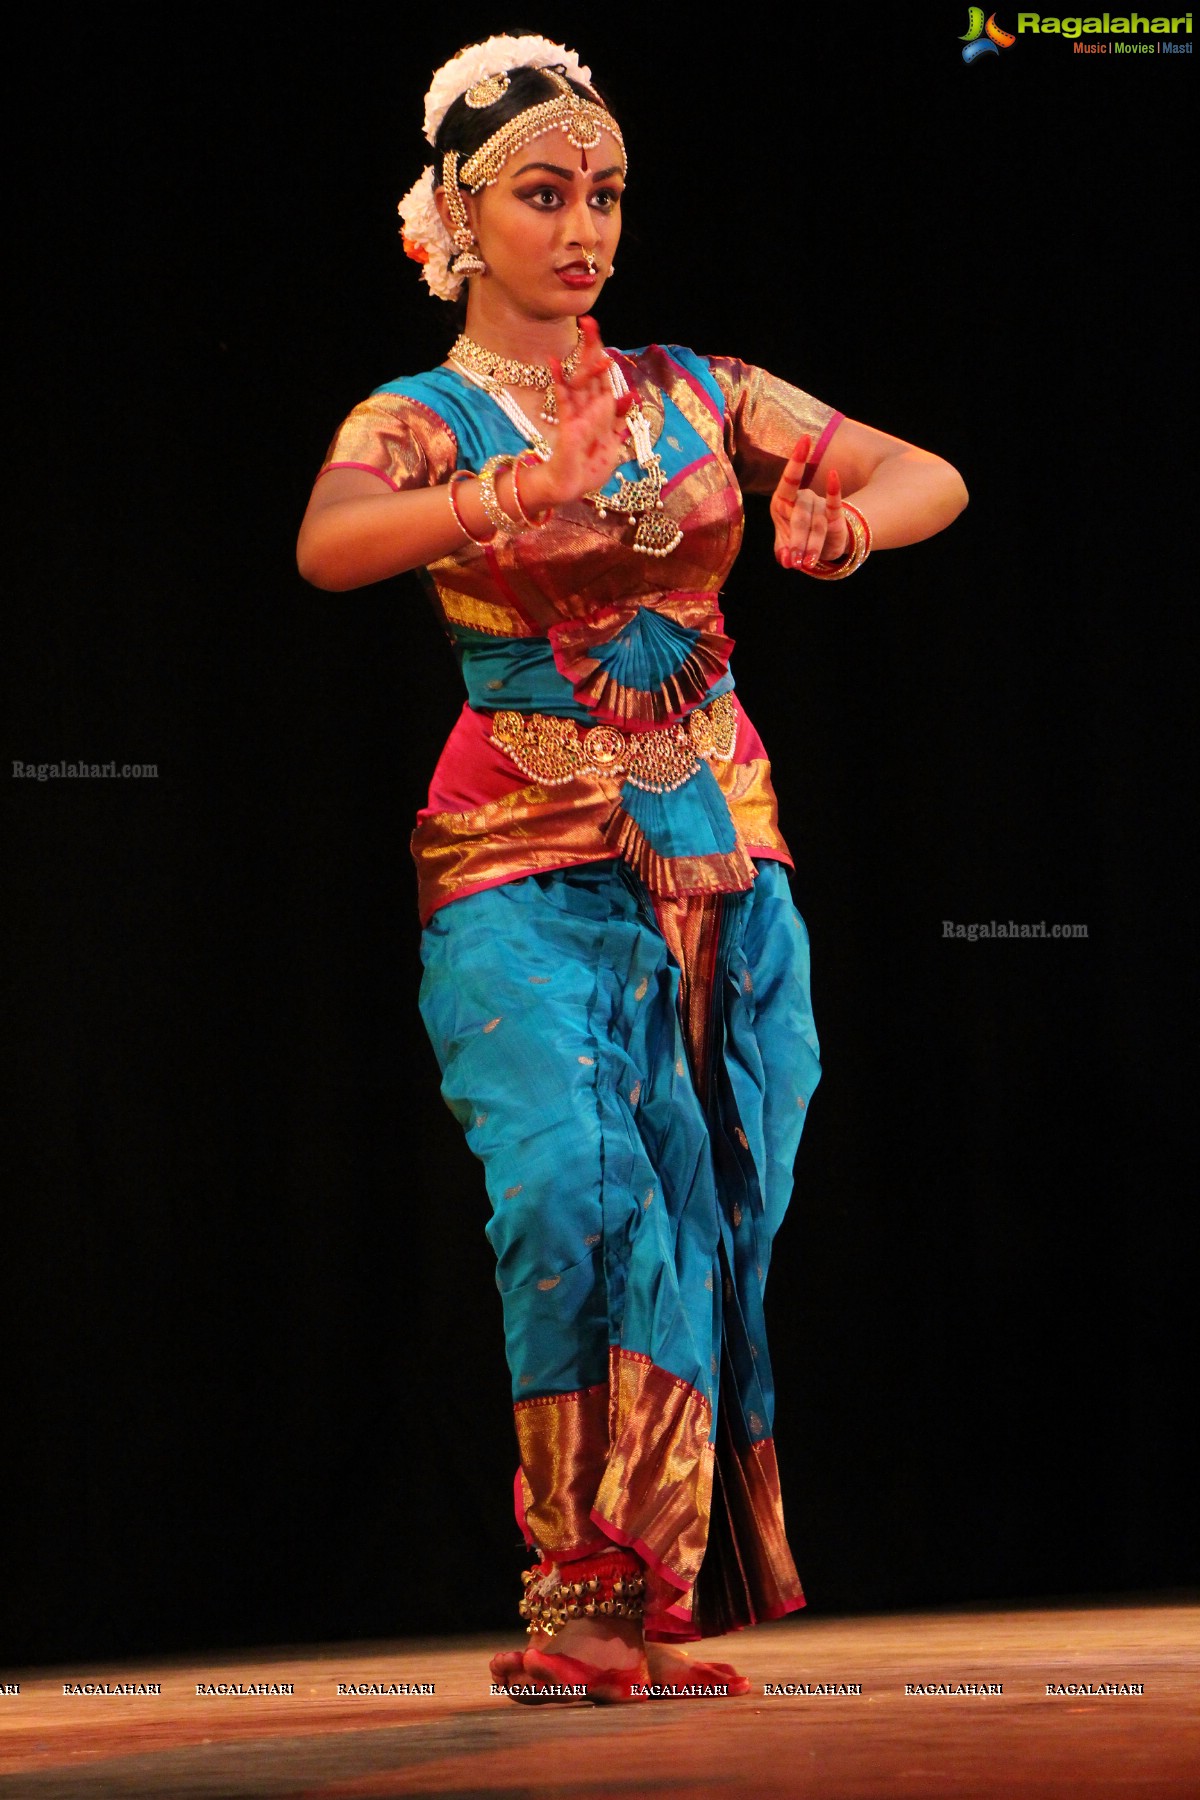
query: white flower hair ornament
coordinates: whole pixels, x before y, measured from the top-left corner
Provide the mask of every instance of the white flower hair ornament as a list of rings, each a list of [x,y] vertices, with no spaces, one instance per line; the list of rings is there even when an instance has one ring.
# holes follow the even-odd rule
[[[445,115],[455,100],[468,91],[520,67],[561,67],[567,76],[591,86],[591,70],[581,64],[576,52],[540,36],[530,35],[517,37],[500,35],[461,50],[435,73],[425,99],[424,135],[432,146]],[[498,91],[490,97],[497,98],[505,90],[497,84]]]
[[[432,146],[449,107],[464,94],[469,106],[484,107],[502,96],[507,87],[508,70],[524,67],[561,69],[570,78],[590,87],[592,70],[581,64],[576,52],[540,36],[493,36],[481,44],[466,47],[435,73],[425,100],[424,136]],[[459,250],[439,215],[434,197],[440,179],[434,165],[428,165],[398,205],[405,253],[422,266],[422,278],[436,297],[453,302],[461,291],[466,273],[455,273],[452,266]]]
[[[402,243],[407,256],[422,265],[422,278],[436,297],[451,301],[459,296],[465,277],[453,273],[450,266],[458,251],[438,212],[434,196],[438,180],[434,167],[428,164],[397,207],[402,223]]]

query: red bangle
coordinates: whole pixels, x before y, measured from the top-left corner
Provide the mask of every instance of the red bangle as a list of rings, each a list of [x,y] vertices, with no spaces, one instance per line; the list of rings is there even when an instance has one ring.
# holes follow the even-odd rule
[[[527,451],[518,456],[511,469],[511,481],[515,509],[526,527],[541,528],[553,517],[555,510],[553,505],[547,506],[539,513],[530,514],[522,503],[518,483],[518,471],[524,465],[535,465],[542,460],[535,453]]]
[[[870,552],[872,539],[869,523],[859,509],[844,499],[842,505],[850,540],[847,550],[836,563],[818,559],[810,565],[800,565],[803,572],[818,579],[829,580],[845,578],[862,566]]]
[[[469,470],[457,470],[451,475],[447,490],[450,509],[456,523],[463,533],[466,539],[479,546],[491,545],[497,533],[494,529],[489,537],[481,538],[474,535],[461,517],[453,492],[456,482],[467,479],[476,478],[474,472]]]

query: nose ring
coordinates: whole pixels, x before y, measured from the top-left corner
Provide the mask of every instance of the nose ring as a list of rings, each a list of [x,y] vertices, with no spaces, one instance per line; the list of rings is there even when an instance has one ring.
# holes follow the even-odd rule
[[[597,272],[597,261],[595,255],[589,251],[585,251],[584,255],[589,275],[595,275]]]

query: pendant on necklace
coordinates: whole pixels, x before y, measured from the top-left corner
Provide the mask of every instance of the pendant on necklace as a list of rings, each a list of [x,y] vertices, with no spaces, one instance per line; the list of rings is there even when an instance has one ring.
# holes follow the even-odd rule
[[[655,452],[643,460],[639,453],[639,462],[646,472],[632,483],[624,474],[617,474],[618,488],[616,495],[609,495],[600,490],[589,490],[583,497],[596,507],[599,519],[605,519],[609,511],[625,514],[629,524],[636,524],[631,547],[637,552],[658,558],[668,556],[682,541],[684,534],[681,528],[665,509],[661,496],[663,481],[661,460]]]
[[[632,547],[636,550],[655,557],[664,557],[672,552],[683,539],[683,532],[677,523],[664,509],[663,502],[658,500],[654,511],[642,514],[635,530]]]

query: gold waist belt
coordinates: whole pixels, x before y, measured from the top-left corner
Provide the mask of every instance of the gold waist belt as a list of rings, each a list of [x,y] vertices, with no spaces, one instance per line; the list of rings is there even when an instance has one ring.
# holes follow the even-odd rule
[[[611,725],[584,726],[572,720],[551,715],[501,710],[493,716],[491,737],[525,776],[544,785],[564,785],[580,775],[592,774],[621,778],[647,791],[661,793],[681,787],[695,775],[702,760],[726,761],[733,755],[737,723],[732,694],[726,692],[673,726],[642,732],[624,732]]]

